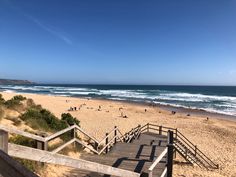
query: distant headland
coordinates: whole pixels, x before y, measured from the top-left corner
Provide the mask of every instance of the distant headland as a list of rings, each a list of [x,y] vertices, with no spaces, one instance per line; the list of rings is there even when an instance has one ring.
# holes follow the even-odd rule
[[[29,84],[34,84],[36,83],[26,80],[17,80],[13,79],[15,80],[11,79],[0,79],[0,84],[3,85],[9,84],[16,85],[22,85],[25,84],[23,85],[28,84],[31,85]]]

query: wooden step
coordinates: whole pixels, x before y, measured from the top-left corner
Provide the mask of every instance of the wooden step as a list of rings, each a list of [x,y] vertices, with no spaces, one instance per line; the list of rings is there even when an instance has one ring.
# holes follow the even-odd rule
[[[113,146],[108,154],[101,155],[89,154],[81,154],[81,159],[87,160],[100,163],[105,165],[109,165],[114,167],[123,169],[144,174],[148,174],[148,170],[151,165],[154,161],[163,151],[166,147],[167,142],[167,138],[166,136],[150,133],[141,134],[139,138],[135,140],[130,143],[123,143],[119,142]],[[159,176],[161,175],[165,167],[166,156],[165,156],[159,164],[158,164],[153,172],[154,175]],[[84,173],[89,177],[89,173],[88,175],[85,171]]]

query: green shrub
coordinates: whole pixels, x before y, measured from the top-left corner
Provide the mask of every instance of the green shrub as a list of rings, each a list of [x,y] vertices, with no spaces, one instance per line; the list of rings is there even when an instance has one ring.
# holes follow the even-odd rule
[[[39,109],[35,109],[29,108],[25,113],[20,116],[20,118],[33,128],[35,129],[42,130],[57,131],[61,130],[67,127],[69,127],[68,126],[65,121],[60,120],[54,115],[49,111],[45,109],[37,110]]]
[[[37,172],[41,167],[37,162],[29,160],[17,158],[14,158],[25,167],[31,171],[34,172],[38,173]]]
[[[0,94],[0,104],[4,104],[5,102],[4,97],[3,99],[2,94]]]
[[[26,97],[24,97],[21,95],[17,95],[15,96],[11,99],[16,100],[22,101],[26,100]]]
[[[7,100],[5,103],[6,107],[9,108],[15,108],[17,106],[21,105],[20,101],[19,100],[9,99],[11,100]]]
[[[31,99],[27,99],[26,102],[27,107],[30,108],[39,110],[43,109],[41,105],[34,104],[36,103],[32,100],[34,99],[29,98]]]
[[[9,138],[9,142],[16,144],[22,145],[30,147],[36,147],[36,141],[32,139],[19,135],[14,135],[16,136],[13,136]]]
[[[80,126],[80,121],[74,117],[69,113],[64,113],[61,115],[61,119],[65,121],[67,124],[71,126],[75,124],[79,126]]]
[[[2,107],[0,105],[0,121],[2,117],[3,119],[4,113],[4,111]]]
[[[35,104],[33,100],[34,99],[29,98],[31,99],[27,99],[26,102],[27,107],[31,107],[35,106]]]
[[[21,101],[24,101],[26,98],[21,95],[17,95],[15,96],[11,99],[4,102],[5,106],[9,109],[13,109],[17,111],[22,111],[23,109],[23,103],[22,105]]]

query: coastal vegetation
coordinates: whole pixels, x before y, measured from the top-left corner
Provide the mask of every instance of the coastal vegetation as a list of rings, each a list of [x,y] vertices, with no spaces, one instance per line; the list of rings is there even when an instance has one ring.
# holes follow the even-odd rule
[[[61,119],[58,118],[52,113],[49,110],[45,109],[40,105],[35,104],[33,100],[32,99],[28,99],[25,97],[21,95],[17,95],[12,98],[8,100],[4,99],[0,93],[0,117],[3,117],[4,113],[4,108],[6,111],[6,109],[19,112],[21,116],[17,117],[6,116],[6,119],[13,121],[17,126],[21,120],[23,121],[29,126],[35,130],[54,132],[61,130],[67,127],[75,124],[79,126],[80,126],[80,121],[74,117],[69,113],[64,113],[61,115]]]
[[[3,108],[0,106],[0,120],[1,120],[4,114]]]
[[[2,94],[0,94],[0,121],[4,115],[3,105],[5,101],[3,97],[2,98]]]
[[[40,105],[35,103],[33,99],[27,98],[21,95],[17,95],[6,101],[0,93],[0,122],[2,118],[3,119],[10,121],[13,125],[17,127],[22,124],[32,129],[33,130],[29,130],[25,129],[25,131],[32,133],[41,135],[43,131],[45,135],[56,132],[75,124],[80,126],[80,121],[75,117],[74,117],[69,113],[65,113],[61,114],[61,118],[56,117],[54,114]],[[36,148],[37,145],[35,140],[18,135],[14,135],[9,138],[9,142],[30,147]],[[37,172],[39,168],[39,164],[35,162],[29,160],[21,159],[17,159],[19,162],[32,171]],[[72,133],[68,132],[60,136],[60,143],[67,141],[70,137]],[[55,143],[47,148],[57,147],[59,143]],[[76,149],[82,148],[76,146]],[[69,150],[65,150],[66,153]]]
[[[3,97],[2,98],[2,94],[0,94],[0,104],[3,104],[5,101]]]

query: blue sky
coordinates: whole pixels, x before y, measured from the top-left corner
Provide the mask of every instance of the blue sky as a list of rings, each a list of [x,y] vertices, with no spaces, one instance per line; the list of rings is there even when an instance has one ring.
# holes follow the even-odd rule
[[[25,79],[37,82],[54,83],[136,84],[179,84],[202,85],[236,85],[236,0],[122,0],[19,0],[0,0],[0,78]]]

